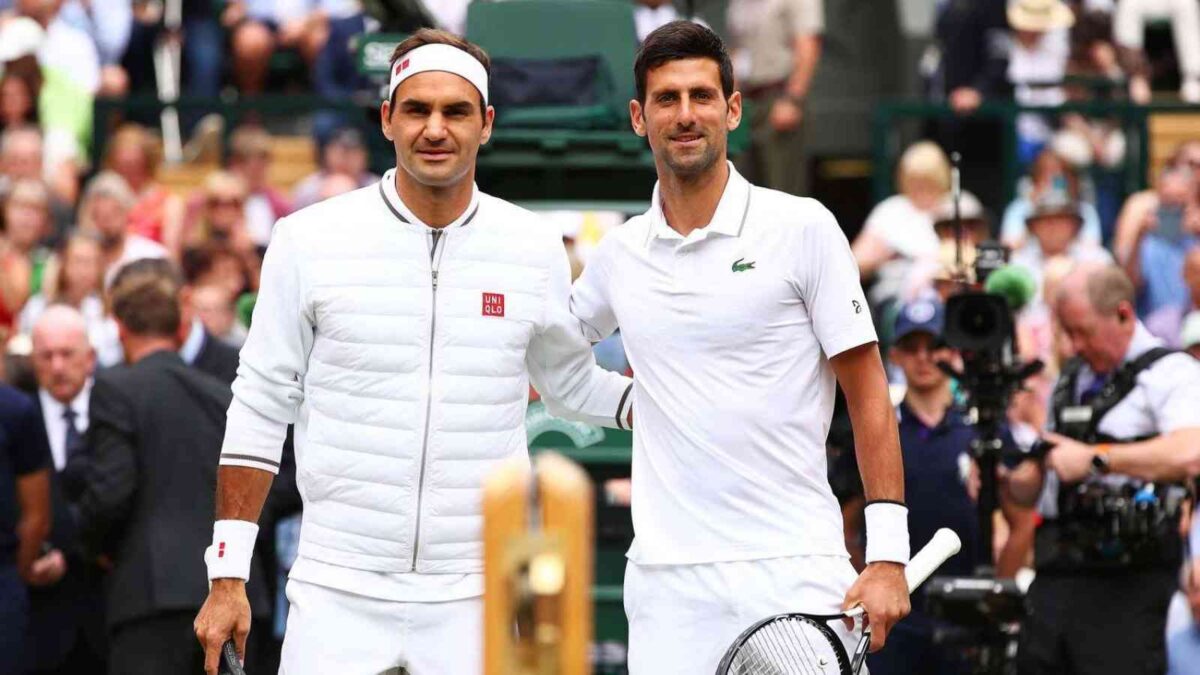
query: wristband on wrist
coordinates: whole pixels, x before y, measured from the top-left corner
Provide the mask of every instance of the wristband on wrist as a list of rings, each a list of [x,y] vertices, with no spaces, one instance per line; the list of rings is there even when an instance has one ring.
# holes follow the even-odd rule
[[[241,520],[219,520],[214,523],[213,542],[204,555],[209,580],[225,578],[233,578],[248,580],[253,551],[259,528],[255,523]]]
[[[907,565],[910,554],[910,548],[907,519],[908,509],[902,503],[889,500],[874,500],[867,503],[864,512],[866,527],[866,540],[865,562],[869,564],[875,562],[893,562]]]

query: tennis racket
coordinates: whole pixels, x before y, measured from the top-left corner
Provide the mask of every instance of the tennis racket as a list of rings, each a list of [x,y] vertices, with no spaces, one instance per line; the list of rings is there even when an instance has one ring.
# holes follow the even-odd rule
[[[863,607],[857,606],[841,613],[825,615],[795,613],[779,614],[759,621],[744,631],[727,650],[716,671],[716,675],[858,675],[871,640],[871,628],[866,624],[853,655],[849,657],[840,639],[828,624],[833,621],[864,616]],[[905,573],[910,594],[933,573],[942,563],[960,550],[962,542],[953,531],[944,528],[937,531],[929,543],[910,560]]]
[[[218,671],[219,675],[247,675],[238,657],[235,644],[232,640],[227,640],[222,647]]]

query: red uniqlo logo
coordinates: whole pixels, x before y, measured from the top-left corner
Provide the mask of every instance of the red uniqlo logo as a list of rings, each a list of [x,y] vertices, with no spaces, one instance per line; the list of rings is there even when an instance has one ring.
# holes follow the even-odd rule
[[[394,75],[398,75],[409,67],[410,63],[410,59],[405,59],[402,61],[397,63],[394,69]]]
[[[219,542],[218,551],[218,558],[223,558],[225,551],[226,544],[222,541],[223,542]]]
[[[503,294],[485,292],[482,296],[482,315],[486,316],[505,317],[505,302]]]

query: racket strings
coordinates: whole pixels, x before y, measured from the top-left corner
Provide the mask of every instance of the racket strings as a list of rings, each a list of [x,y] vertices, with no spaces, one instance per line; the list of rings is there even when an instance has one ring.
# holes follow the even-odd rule
[[[842,672],[837,654],[826,633],[813,621],[799,617],[789,617],[763,626],[741,645],[731,662],[727,671],[728,675],[836,675]]]

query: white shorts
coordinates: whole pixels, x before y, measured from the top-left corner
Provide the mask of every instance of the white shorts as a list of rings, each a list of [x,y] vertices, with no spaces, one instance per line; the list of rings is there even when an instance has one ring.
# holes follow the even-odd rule
[[[328,675],[335,673],[350,675],[394,675],[402,666],[411,675],[469,675],[482,673],[482,597],[444,602],[398,602],[371,598],[292,579],[287,582],[286,593],[290,606],[282,653],[280,675]]]
[[[750,625],[771,615],[789,612],[835,614],[858,575],[847,558],[832,556],[801,556],[775,559],[686,565],[639,565],[630,561],[625,569],[624,602],[629,624],[629,646],[628,663],[630,675],[712,675],[728,647]],[[860,635],[845,628],[841,621],[828,624],[842,640],[848,654],[852,654]]]

